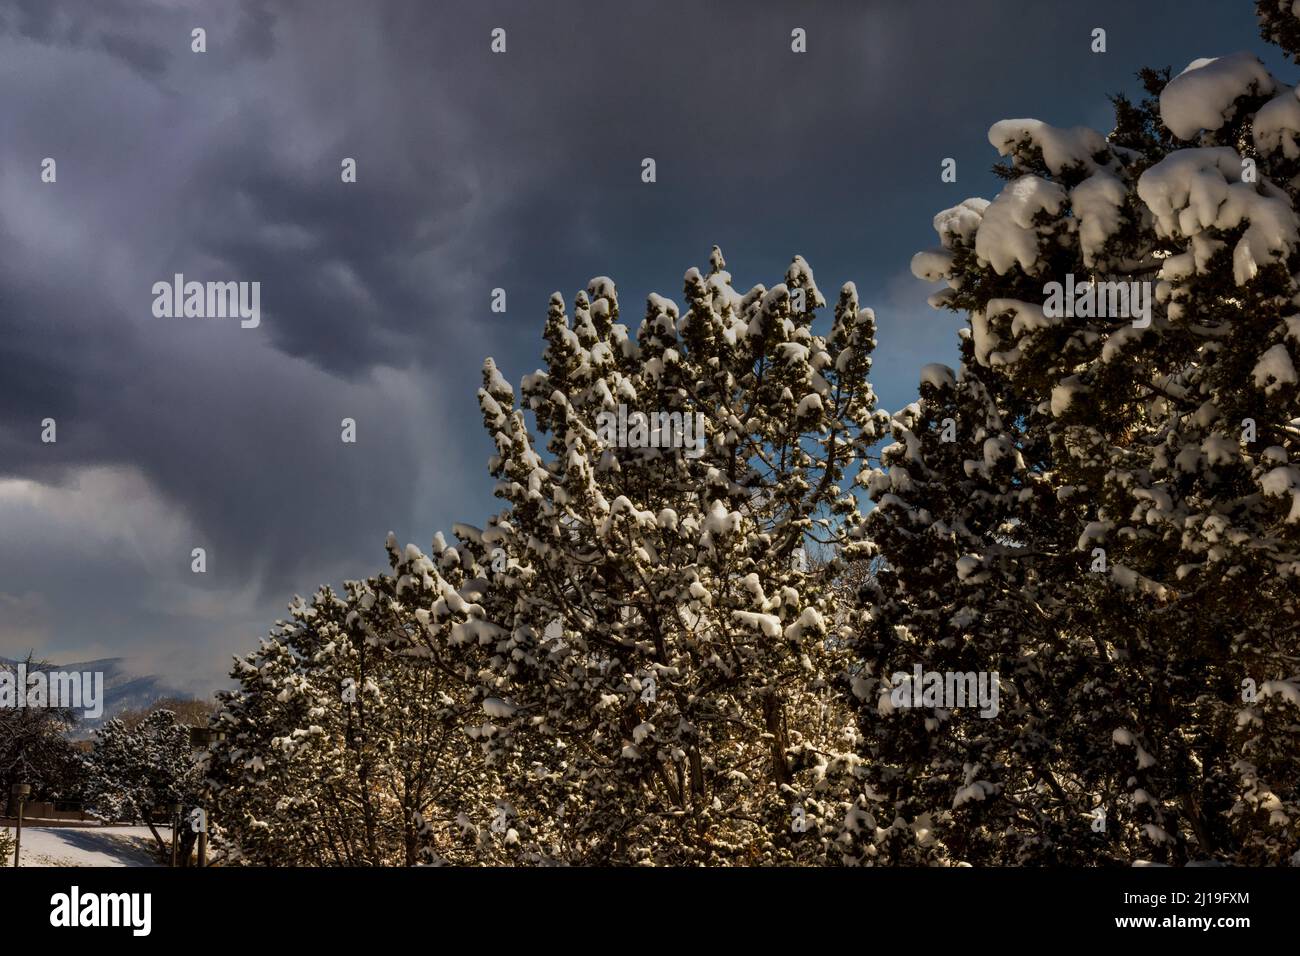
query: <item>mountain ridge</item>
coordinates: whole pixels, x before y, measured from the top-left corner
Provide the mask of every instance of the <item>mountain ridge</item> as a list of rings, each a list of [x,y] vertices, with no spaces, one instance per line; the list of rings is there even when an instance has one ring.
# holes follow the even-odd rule
[[[107,657],[92,660],[64,663],[42,662],[41,670],[52,671],[102,672],[104,676],[104,689],[103,714],[98,718],[80,717],[73,736],[83,736],[124,711],[143,709],[164,698],[191,700],[199,699],[191,693],[168,683],[160,675],[138,672],[131,668],[126,657]],[[0,656],[0,667],[11,669],[23,661]]]

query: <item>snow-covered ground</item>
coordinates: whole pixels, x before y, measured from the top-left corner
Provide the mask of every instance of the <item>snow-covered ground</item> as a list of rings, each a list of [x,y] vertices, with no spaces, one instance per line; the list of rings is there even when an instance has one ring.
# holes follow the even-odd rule
[[[109,867],[159,866],[153,852],[155,842],[146,826],[113,826],[89,828],[23,827],[20,865],[30,867],[84,866]],[[159,828],[159,833],[165,840],[170,837],[166,828]],[[12,860],[6,860],[4,865],[10,865]]]

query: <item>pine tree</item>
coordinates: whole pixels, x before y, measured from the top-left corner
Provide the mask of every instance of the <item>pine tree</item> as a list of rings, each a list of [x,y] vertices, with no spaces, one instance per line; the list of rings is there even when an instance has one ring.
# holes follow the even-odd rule
[[[1280,862],[1297,851],[1297,755],[1296,586],[1300,476],[1294,464],[1298,396],[1294,364],[1300,339],[1295,183],[1300,107],[1253,55],[1194,62],[1180,75],[1143,70],[1146,100],[1115,99],[1117,125],[1110,135],[1016,119],[993,125],[989,140],[1011,162],[1001,169],[1008,184],[992,203],[972,199],[935,217],[943,247],[915,257],[916,274],[948,282],[933,302],[969,317],[959,374],[939,382],[894,426],[903,439],[871,486],[878,505],[864,529],[880,545],[888,570],[863,643],[866,751],[891,758],[875,774],[882,813],[898,812],[919,836],[901,852],[968,862],[1220,859],[1237,862]],[[928,668],[996,668],[1002,677],[1002,710],[996,721],[933,709],[879,718],[881,667],[897,663],[899,645]],[[1151,294],[1149,315],[1099,308],[1111,282]],[[940,415],[964,424],[956,450],[936,439],[934,422]],[[1071,282],[1084,294],[1059,311]],[[923,542],[935,542],[934,562],[922,562]]]
[[[823,819],[819,784],[853,733],[829,686],[842,650],[829,632],[830,590],[812,567],[806,549],[839,542],[860,519],[843,482],[884,425],[867,380],[875,321],[849,284],[841,290],[828,337],[812,332],[816,311],[826,305],[805,262],[796,256],[782,284],[738,294],[716,247],[708,274],[686,272],[685,309],[655,294],[634,337],[621,323],[614,282],[594,278],[568,318],[559,294],[552,297],[546,328],[545,370],[523,377],[521,402],[489,359],[479,400],[497,451],[489,466],[507,507],[482,530],[461,526],[452,564],[462,564],[475,585],[448,586],[432,610],[426,641],[434,654],[457,653],[490,719],[474,730],[487,754],[525,770],[510,776],[510,828],[525,860],[589,863],[751,863],[789,861],[823,852],[843,808]],[[664,425],[656,439],[637,414]]]
[[[174,804],[182,805],[181,819],[188,820],[191,811],[202,804],[203,769],[193,750],[189,729],[178,722],[172,711],[158,710],[150,713],[131,731],[119,720],[110,720],[96,732],[92,750],[86,757],[86,801],[89,808],[108,820],[145,823],[162,853],[170,844],[159,834],[156,823],[159,818],[172,819]],[[196,835],[192,828],[182,828],[181,857],[187,859]]]
[[[425,568],[404,563],[390,535],[389,560],[405,572],[346,583],[343,595],[325,586],[308,602],[298,599],[257,651],[238,661],[232,675],[240,687],[220,695],[222,707],[215,726],[226,735],[212,749],[210,774],[218,797],[214,816],[243,860],[266,865],[413,865],[435,854],[438,860],[467,863],[477,859],[474,840],[467,847],[458,820],[481,789],[482,764],[465,731],[467,704],[457,682],[412,650],[413,637],[422,626],[411,583],[418,577],[433,586]]]

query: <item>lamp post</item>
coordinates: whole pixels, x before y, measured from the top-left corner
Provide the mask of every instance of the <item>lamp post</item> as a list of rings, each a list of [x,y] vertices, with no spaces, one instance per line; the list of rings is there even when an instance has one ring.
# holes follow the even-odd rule
[[[24,806],[26,798],[30,795],[31,789],[30,784],[16,783],[11,786],[11,794],[17,804],[17,823],[13,867],[17,868],[19,863]]]
[[[201,868],[206,866],[207,846],[207,829],[206,812],[204,808],[199,808],[197,843],[197,866]],[[212,742],[212,732],[209,726],[191,728],[191,734],[192,742],[206,753]],[[191,828],[194,829],[194,814],[191,813]]]
[[[207,803],[207,787],[205,783],[203,790],[203,800],[204,806],[197,809],[198,826],[190,825],[197,830],[197,867],[207,867],[208,834]],[[201,750],[206,754],[213,744],[223,739],[226,734],[213,726],[212,718],[210,716],[207,726],[190,728],[191,742],[194,747]]]

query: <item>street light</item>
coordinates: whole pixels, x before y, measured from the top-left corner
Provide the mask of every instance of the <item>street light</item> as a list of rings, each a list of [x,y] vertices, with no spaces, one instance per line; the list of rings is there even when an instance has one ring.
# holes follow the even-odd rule
[[[205,782],[201,799],[202,805],[194,810],[191,815],[191,828],[197,831],[197,866],[207,867],[208,825],[206,805],[208,801],[208,790]],[[215,727],[213,717],[209,716],[207,726],[194,726],[190,728],[191,744],[196,750],[209,751],[213,744],[225,740],[225,732]],[[197,826],[194,819],[197,815]]]
[[[11,795],[17,803],[17,823],[13,867],[17,868],[19,864],[24,805],[26,799],[31,793],[31,785],[16,783],[11,786]]]

